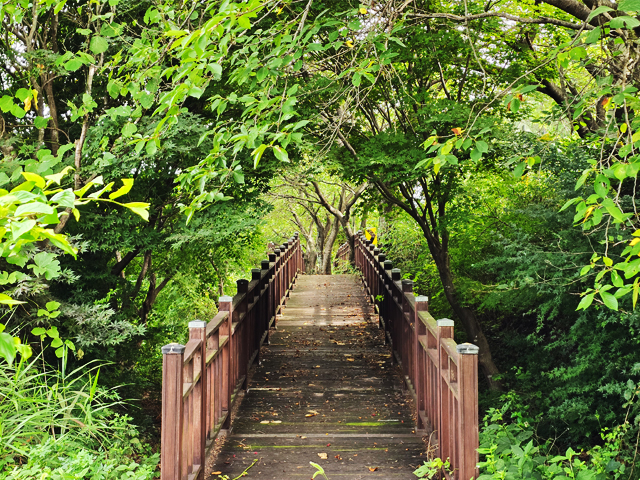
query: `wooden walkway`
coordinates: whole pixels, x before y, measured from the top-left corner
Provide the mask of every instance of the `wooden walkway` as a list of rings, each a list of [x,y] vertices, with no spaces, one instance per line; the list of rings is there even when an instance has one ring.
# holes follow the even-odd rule
[[[298,280],[270,342],[252,379],[247,392],[214,464],[207,469],[207,480],[213,480],[224,474],[234,479],[258,459],[245,478],[268,479],[311,478],[315,470],[308,462],[312,461],[323,466],[329,479],[416,479],[412,472],[425,458],[425,445],[415,433],[408,396],[403,392],[400,370],[391,365],[390,352],[360,282],[350,275],[301,276]]]

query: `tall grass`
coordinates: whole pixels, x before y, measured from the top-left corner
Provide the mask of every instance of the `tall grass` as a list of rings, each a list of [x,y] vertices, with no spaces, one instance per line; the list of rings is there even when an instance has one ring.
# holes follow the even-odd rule
[[[122,423],[112,421],[114,406],[122,403],[114,391],[103,390],[98,387],[100,365],[95,362],[67,373],[64,356],[61,371],[44,366],[40,355],[29,360],[23,360],[11,366],[0,361],[0,472],[6,464],[21,463],[27,459],[31,448],[50,439],[54,441],[62,436],[90,448],[108,445],[119,436]]]

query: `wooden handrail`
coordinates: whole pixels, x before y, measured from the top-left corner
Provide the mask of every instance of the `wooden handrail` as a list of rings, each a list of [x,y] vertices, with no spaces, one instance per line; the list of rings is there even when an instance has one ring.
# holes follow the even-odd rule
[[[401,279],[401,273],[384,254],[362,235],[357,235],[355,241],[355,263],[361,274],[367,293],[378,310],[380,327],[385,330],[385,342],[391,344],[392,360],[402,367],[405,385],[415,399],[417,419],[416,434],[433,433],[437,444],[438,457],[449,460],[453,474],[442,472],[447,478],[457,480],[469,480],[478,476],[478,455],[479,437],[478,410],[478,347],[472,344],[456,344],[453,338],[454,321],[447,319],[435,320],[428,312],[428,299],[424,296],[413,296],[413,282]],[[338,255],[341,260],[347,258],[349,251],[344,245],[339,248]]]
[[[299,236],[297,232],[292,238],[269,255],[269,259],[261,262],[261,268],[252,270],[252,281],[242,279],[237,282],[238,292],[235,297],[223,296],[219,299],[219,313],[209,322],[197,320],[188,323],[189,340],[186,346],[175,343],[162,346],[163,360],[161,450],[161,480],[203,480],[206,455],[220,431],[230,427],[230,413],[240,388],[246,389],[250,365],[259,360],[260,348],[268,340],[270,327],[274,325],[285,304],[303,264]]]

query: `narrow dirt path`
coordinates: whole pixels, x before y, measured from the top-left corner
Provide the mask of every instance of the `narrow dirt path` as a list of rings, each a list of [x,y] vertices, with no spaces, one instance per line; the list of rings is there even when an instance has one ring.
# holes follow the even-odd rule
[[[403,392],[399,370],[391,366],[391,358],[372,310],[357,279],[348,275],[300,276],[261,363],[254,374],[248,391],[208,477],[212,480],[224,474],[234,479],[256,460],[245,478],[268,479],[311,478],[315,470],[308,462],[313,461],[323,467],[329,479],[416,479],[411,472],[425,459],[423,441],[413,433],[413,423],[407,398]]]

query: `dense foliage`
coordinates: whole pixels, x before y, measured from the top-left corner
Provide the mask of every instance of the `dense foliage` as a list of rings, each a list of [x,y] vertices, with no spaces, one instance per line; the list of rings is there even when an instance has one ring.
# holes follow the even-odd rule
[[[423,1],[347,2],[214,1],[209,3],[45,0],[0,3],[0,152],[0,308],[0,472],[18,480],[42,472],[54,478],[152,478],[155,474],[161,355],[159,345],[184,339],[187,320],[214,316],[219,295],[235,293],[234,282],[263,257],[268,243],[288,238],[293,226],[302,233],[306,270],[330,274],[337,244],[352,243],[356,230],[367,231],[429,300],[432,314],[456,320],[456,337],[479,345],[483,409],[488,415],[483,434],[483,474],[495,478],[634,478],[639,429],[636,388],[640,371],[637,302],[640,291],[640,223],[635,196],[639,163],[640,0]],[[419,472],[427,477],[447,463],[443,458]]]

